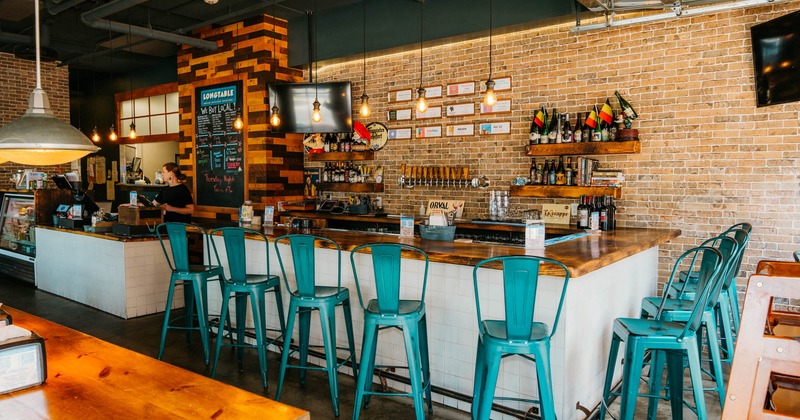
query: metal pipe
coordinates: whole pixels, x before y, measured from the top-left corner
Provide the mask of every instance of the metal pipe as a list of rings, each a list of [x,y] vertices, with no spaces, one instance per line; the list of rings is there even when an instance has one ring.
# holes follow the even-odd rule
[[[61,3],[61,0],[57,1],[55,0],[51,0],[55,3],[59,5],[55,6],[51,6],[46,9],[50,15],[56,15],[66,10],[82,3],[87,0],[71,0]]]
[[[116,0],[95,8],[81,14],[81,19],[84,23],[89,24],[93,22],[99,21],[108,16],[128,9],[135,6],[146,2],[148,0]]]

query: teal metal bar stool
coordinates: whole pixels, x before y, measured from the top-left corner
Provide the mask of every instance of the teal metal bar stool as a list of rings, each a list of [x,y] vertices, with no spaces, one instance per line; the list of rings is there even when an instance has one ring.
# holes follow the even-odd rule
[[[550,360],[550,341],[556,330],[564,301],[570,276],[569,271],[565,265],[552,259],[529,256],[502,256],[483,260],[474,266],[473,277],[479,331],[473,391],[472,418],[484,420],[490,417],[501,359],[511,355],[518,355],[535,363],[539,400],[505,397],[500,399],[539,403],[541,419],[556,419]],[[482,317],[479,290],[479,273],[488,274],[489,270],[478,270],[487,265],[501,265],[503,277],[501,286],[504,292],[504,319],[486,319]],[[563,281],[557,307],[551,327],[546,323],[534,320],[534,312],[537,301],[537,288],[544,263],[547,275],[558,277],[554,281]]]
[[[285,286],[290,293],[287,332],[282,355],[276,400],[280,400],[286,369],[291,368],[301,369],[301,383],[304,383],[306,370],[327,370],[333,406],[335,416],[339,416],[337,371],[348,361],[352,362],[354,377],[358,376],[352,322],[349,290],[341,286],[341,248],[335,241],[322,237],[304,234],[290,234],[276,238],[274,244]],[[315,250],[315,241],[324,242],[326,248],[337,250],[337,286],[327,286],[317,285]],[[309,342],[311,314],[314,310],[319,312],[326,362],[326,367],[307,366]],[[337,347],[335,317],[336,306],[342,307],[348,340],[348,347],[344,348]],[[291,352],[291,337],[295,321],[295,315],[299,316],[299,365],[295,366],[287,364]],[[279,243],[286,244],[291,252],[291,259],[294,272],[294,291],[290,284]],[[339,363],[337,352],[340,348],[348,351],[348,356]]]
[[[359,246],[351,250],[350,258],[360,303],[364,311],[364,335],[362,344],[361,365],[356,388],[356,398],[354,406],[353,419],[360,418],[362,401],[368,406],[370,395],[409,396],[414,398],[415,415],[418,420],[424,419],[424,399],[428,404],[428,412],[432,413],[430,373],[427,332],[424,301],[429,263],[428,255],[422,250],[410,245],[391,243],[373,243]],[[379,331],[388,328],[399,328],[403,332],[411,386],[411,393],[388,393],[372,391],[372,378],[375,367],[375,355]],[[421,288],[413,288],[421,291],[418,299],[409,300],[401,298],[402,293],[401,280],[403,272],[403,253],[407,258],[425,261]],[[362,294],[362,283],[369,277],[365,271],[360,274],[354,257],[359,253],[371,252],[372,271],[375,291],[378,296],[365,303]]]
[[[156,232],[166,259],[171,271],[170,282],[167,298],[158,356],[159,361],[163,356],[167,331],[171,329],[186,330],[188,344],[191,344],[192,331],[197,330],[201,337],[206,365],[209,365],[209,335],[207,282],[212,278],[224,279],[223,268],[217,265],[193,264],[190,260],[188,246],[189,235],[194,234],[205,240],[207,232],[198,225],[174,222],[162,223],[156,227]],[[170,320],[175,288],[183,286],[184,296],[184,311],[183,316]],[[176,325],[176,321],[181,320],[185,321],[183,326]],[[195,310],[197,316],[198,326],[194,325]]]
[[[238,227],[225,227],[215,229],[209,232],[209,241],[218,261],[222,262],[215,235],[221,235],[224,246],[224,254],[230,274],[223,283],[221,319],[227,317],[231,295],[235,297],[237,342],[223,345],[237,348],[239,366],[241,370],[244,348],[256,348],[258,352],[260,371],[264,388],[267,389],[267,347],[284,337],[286,332],[279,276],[270,274],[269,251],[269,242],[264,234],[255,230]],[[252,243],[264,241],[264,256],[266,263],[266,273],[256,274],[248,272],[248,254],[246,235],[253,237]],[[279,334],[273,338],[267,337],[266,308],[266,295],[269,291],[274,294],[280,329],[275,331]],[[245,343],[247,308],[248,297],[253,319],[253,331],[256,341],[256,345]],[[223,342],[218,334],[212,367],[211,378],[215,377],[220,352]],[[251,251],[250,255],[257,255]]]
[[[722,254],[716,249],[709,247],[696,247],[685,252],[677,259],[665,288],[674,282],[683,266],[688,266],[689,271],[702,270],[698,280],[698,289],[699,293],[692,306],[689,319],[683,323],[670,322],[662,319],[660,309],[653,319],[629,318],[617,318],[614,322],[606,375],[600,411],[600,419],[604,419],[612,396],[617,395],[621,398],[620,419],[633,419],[645,354],[649,351],[654,358],[666,357],[670,399],[673,414],[679,419],[682,414],[683,402],[683,382],[684,360],[688,360],[694,404],[693,408],[699,419],[705,419],[706,415],[700,358],[699,344],[696,332],[701,323],[703,311],[714,294],[719,294],[722,283],[721,278],[724,264]],[[619,349],[621,342],[625,342],[625,348],[621,390],[618,394],[612,392],[613,380]],[[650,375],[650,390],[644,395],[650,399],[663,397],[659,394],[653,394],[654,381],[661,381],[660,375]],[[705,275],[705,270],[710,270],[709,274]],[[654,414],[655,409],[648,414]]]
[[[727,311],[723,317],[718,304],[721,296],[726,296],[722,289],[736,276],[733,271],[738,250],[738,242],[730,236],[721,235],[702,242],[701,246],[710,247],[718,250],[723,258],[723,265],[719,281],[723,283],[717,294],[711,296],[706,307],[702,309],[701,322],[699,330],[705,331],[707,338],[708,352],[710,359],[708,374],[714,383],[714,387],[703,389],[716,392],[720,403],[720,407],[724,409],[725,383],[721,366],[723,361],[731,363],[733,354],[730,319]],[[641,318],[655,318],[660,312],[660,319],[667,322],[685,323],[690,319],[694,305],[694,294],[690,299],[679,299],[664,297],[647,297],[642,300]],[[660,381],[664,367],[663,357],[657,352],[652,359],[652,366],[650,376],[651,390],[654,395],[661,392]],[[709,280],[699,281],[700,277],[706,277],[713,274],[713,259],[708,259],[699,263],[700,268],[695,273],[695,280],[692,285],[703,284]],[[727,357],[723,359],[720,347],[720,334],[729,338],[723,342],[730,346]],[[654,417],[658,399],[651,399],[649,409]],[[700,354],[702,354],[702,339],[697,343],[701,345]]]

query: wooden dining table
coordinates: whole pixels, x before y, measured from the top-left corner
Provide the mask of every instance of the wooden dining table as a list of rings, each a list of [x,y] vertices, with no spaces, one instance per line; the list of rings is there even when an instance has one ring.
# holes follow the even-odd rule
[[[181,418],[204,419],[259,418],[275,420],[311,419],[308,412],[226,384],[132,351],[27,313],[3,306],[13,319],[13,324],[32,331],[45,339],[47,379],[42,385],[0,395],[0,418],[19,419],[168,419]]]

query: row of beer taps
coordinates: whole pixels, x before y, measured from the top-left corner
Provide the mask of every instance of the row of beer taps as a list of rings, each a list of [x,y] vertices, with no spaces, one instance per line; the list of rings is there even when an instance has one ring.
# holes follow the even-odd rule
[[[467,188],[472,186],[479,187],[469,177],[469,167],[425,166],[410,166],[405,164],[401,164],[401,174],[399,180],[399,185],[403,188],[413,188],[417,186],[449,187],[458,188]]]

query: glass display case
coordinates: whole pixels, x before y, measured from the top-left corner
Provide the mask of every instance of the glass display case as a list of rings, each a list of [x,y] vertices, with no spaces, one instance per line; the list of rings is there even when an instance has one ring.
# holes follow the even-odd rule
[[[0,217],[0,249],[11,252],[22,259],[29,259],[31,262],[35,256],[35,216],[34,195],[10,194],[4,194]]]

